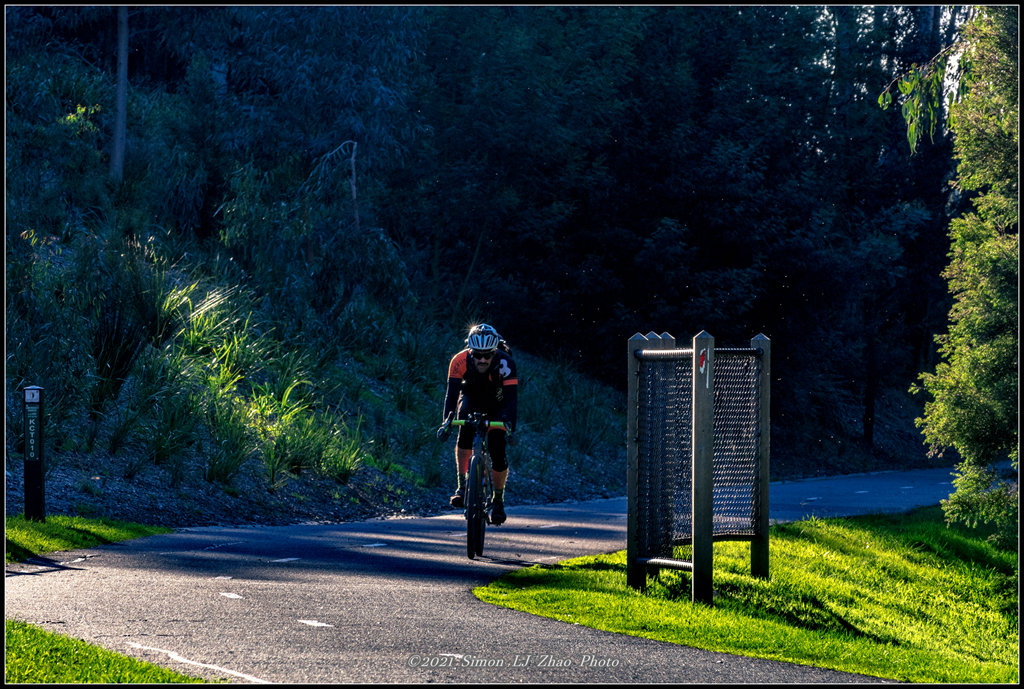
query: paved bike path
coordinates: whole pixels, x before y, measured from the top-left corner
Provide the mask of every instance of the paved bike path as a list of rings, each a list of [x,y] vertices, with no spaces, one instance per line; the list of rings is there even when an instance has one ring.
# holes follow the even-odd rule
[[[625,499],[617,498],[584,503],[510,508],[508,524],[488,530],[484,559],[466,559],[464,521],[458,512],[435,517],[282,527],[198,528],[81,551],[51,554],[50,559],[6,567],[5,614],[189,674],[238,682],[313,683],[416,682],[556,682],[819,683],[878,682],[873,678],[784,663],[746,658],[594,630],[480,603],[471,590],[517,567],[625,547]],[[906,509],[936,503],[951,491],[949,469],[771,484],[773,520]]]

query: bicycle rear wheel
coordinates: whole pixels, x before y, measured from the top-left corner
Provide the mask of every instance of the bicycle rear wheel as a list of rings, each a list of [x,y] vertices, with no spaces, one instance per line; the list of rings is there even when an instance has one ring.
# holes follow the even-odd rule
[[[467,554],[470,559],[482,554],[487,519],[484,501],[484,482],[483,463],[478,455],[474,455],[471,460],[468,473],[466,501],[467,536]]]

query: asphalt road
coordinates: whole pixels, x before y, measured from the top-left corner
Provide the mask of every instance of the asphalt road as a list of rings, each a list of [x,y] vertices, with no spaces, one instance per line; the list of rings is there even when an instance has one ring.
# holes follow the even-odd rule
[[[516,567],[625,548],[625,498],[575,504],[509,507],[509,522],[488,532],[484,558],[466,559],[464,522],[459,512],[433,517],[282,527],[198,528],[39,559],[5,568],[5,615],[190,674],[235,682],[310,683],[532,682],[673,683],[865,683],[881,680],[793,664],[751,659],[599,631],[484,604],[471,591]],[[937,503],[952,491],[947,469],[882,474],[771,484],[771,516],[777,520],[903,510]]]

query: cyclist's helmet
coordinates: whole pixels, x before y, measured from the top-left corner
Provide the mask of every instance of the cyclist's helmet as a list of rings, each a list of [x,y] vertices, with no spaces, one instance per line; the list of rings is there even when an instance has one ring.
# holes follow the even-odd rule
[[[466,342],[469,348],[476,351],[491,351],[496,349],[501,341],[501,337],[493,327],[487,324],[479,324],[471,328]]]

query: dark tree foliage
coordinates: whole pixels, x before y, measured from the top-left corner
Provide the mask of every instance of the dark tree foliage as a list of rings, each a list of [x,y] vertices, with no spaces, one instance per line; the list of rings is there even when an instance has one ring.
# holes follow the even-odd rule
[[[841,456],[851,444],[871,451],[884,390],[905,390],[921,365],[933,360],[932,338],[949,306],[941,276],[945,253],[950,148],[940,127],[930,148],[908,158],[902,118],[876,107],[878,89],[940,49],[964,18],[959,8],[849,6],[507,7],[198,6],[132,8],[128,145],[120,201],[144,199],[150,223],[227,251],[247,278],[299,327],[332,334],[340,316],[365,293],[457,329],[476,316],[495,322],[516,346],[553,357],[570,357],[595,376],[623,385],[625,342],[634,332],[667,331],[684,339],[706,329],[723,345],[741,344],[760,331],[773,339],[775,455],[782,464],[808,458],[803,470],[855,468]],[[114,8],[8,7],[7,58],[23,67],[35,57],[82,61],[98,74],[95,121],[105,142],[112,132],[117,25]],[[56,128],[36,122],[44,93],[9,96],[8,136],[24,141],[14,154],[30,168]],[[35,190],[28,174],[9,183],[9,189]],[[58,102],[49,109],[65,113],[80,103]]]

